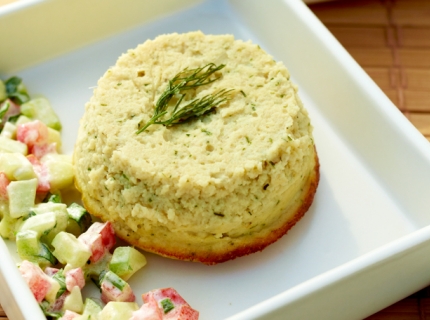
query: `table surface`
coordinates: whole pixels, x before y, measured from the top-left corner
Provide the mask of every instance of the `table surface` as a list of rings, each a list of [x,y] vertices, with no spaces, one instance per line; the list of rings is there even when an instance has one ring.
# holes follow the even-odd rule
[[[430,142],[430,0],[339,0],[308,5],[310,8],[326,26],[402,112]],[[430,319],[430,286],[406,298],[365,319],[367,320],[421,320]],[[0,305],[0,320],[6,320],[7,316]],[[6,5],[17,0],[0,0],[0,5]]]

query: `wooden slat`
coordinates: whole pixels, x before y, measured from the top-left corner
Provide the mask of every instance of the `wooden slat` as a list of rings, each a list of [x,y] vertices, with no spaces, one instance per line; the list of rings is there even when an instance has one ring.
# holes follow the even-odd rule
[[[429,92],[430,90],[430,68],[424,68],[420,69],[412,68],[406,68],[403,74],[405,78],[404,84],[406,88],[413,90],[420,90]],[[430,55],[430,50],[428,50],[428,54]]]
[[[398,33],[399,45],[403,47],[420,48],[430,48],[430,28],[420,27],[403,27],[398,29]],[[430,20],[430,14],[428,19]]]
[[[367,27],[361,26],[329,25],[328,24],[328,28],[333,35],[342,43],[342,45],[348,48],[355,47],[359,48],[364,47],[368,48],[371,47],[387,47],[387,29],[383,26],[369,26]]]
[[[413,112],[407,115],[408,118],[417,129],[426,136],[430,136],[430,114],[428,113],[417,113]]]
[[[405,106],[406,104],[405,110],[408,111],[426,113],[430,113],[430,92],[428,91],[421,91],[407,90],[407,89],[403,91],[403,95],[405,102]]]
[[[424,49],[404,48],[398,49],[400,62],[403,67],[410,68],[408,67],[415,68],[430,68],[430,49]]]
[[[402,26],[417,26],[424,27],[422,26],[430,27],[430,1],[424,0],[396,0],[392,6],[391,17],[393,23]]]
[[[385,8],[380,1],[368,0],[349,0],[345,1],[336,1],[324,3],[319,3],[311,6],[313,11],[323,23],[328,24],[365,25],[373,24],[374,25],[387,25],[388,22]]]
[[[384,91],[392,89],[401,86],[401,77],[399,68],[385,67],[364,67],[363,68],[369,75]]]
[[[366,67],[390,67],[394,65],[394,58],[392,50],[389,48],[366,48],[352,47],[350,48],[346,47],[351,55],[361,66]]]

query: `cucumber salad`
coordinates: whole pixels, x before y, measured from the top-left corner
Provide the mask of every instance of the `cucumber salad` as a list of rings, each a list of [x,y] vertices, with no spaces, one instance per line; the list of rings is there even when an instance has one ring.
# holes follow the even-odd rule
[[[71,156],[61,153],[61,122],[47,99],[43,97],[31,98],[19,77],[12,77],[4,81],[0,80],[0,237],[16,241],[17,254],[22,260],[17,266],[39,305],[48,319],[77,319],[81,320],[112,319],[158,319],[198,319],[199,315],[173,288],[155,289],[142,295],[143,303],[140,307],[136,302],[136,296],[127,281],[136,272],[146,265],[146,258],[141,252],[129,246],[117,246],[113,224],[95,221],[80,203],[65,201],[67,192],[73,190],[74,173]],[[81,290],[89,282],[96,284],[100,290],[100,296],[83,298]]]

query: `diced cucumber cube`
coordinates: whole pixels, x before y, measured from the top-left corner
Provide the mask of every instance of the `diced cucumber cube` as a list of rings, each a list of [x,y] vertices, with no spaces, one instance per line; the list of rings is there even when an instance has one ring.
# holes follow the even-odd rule
[[[63,264],[69,264],[72,268],[83,267],[91,256],[91,252],[87,246],[80,241],[73,235],[69,233],[63,231],[58,233],[52,241],[52,245],[55,249],[53,253],[56,258]]]
[[[74,220],[69,218],[68,221],[67,227],[65,231],[74,235],[77,237],[81,234],[82,234],[83,230],[82,230],[80,225]]]
[[[62,158],[49,156],[49,157],[43,156],[40,162],[47,167],[49,174],[49,179],[51,190],[59,190],[67,187],[73,184],[74,178],[74,171],[72,163],[60,160]]]
[[[83,268],[84,274],[86,279],[96,279],[96,282],[99,283],[100,275],[108,271],[109,270],[108,265],[112,257],[112,255],[110,252],[106,252],[104,256],[101,259],[94,263],[86,264]]]
[[[16,236],[16,240],[17,250],[19,255],[22,260],[27,260],[32,262],[37,263],[42,267],[52,265],[56,263],[56,259],[55,258],[47,247],[47,246],[39,241],[37,232],[32,230],[27,230],[18,232]]]
[[[5,122],[2,130],[0,136],[10,139],[15,139],[17,130],[17,126],[13,124],[10,122]]]
[[[36,178],[36,174],[35,173],[32,165],[28,159],[24,155],[20,153],[0,153],[0,172],[4,172],[9,180],[26,180]]]
[[[32,216],[25,220],[20,227],[20,231],[31,230],[36,231],[39,237],[43,234],[48,232],[55,227],[56,223],[56,214],[53,212],[49,212],[44,214],[36,215]]]
[[[6,239],[14,240],[15,238],[16,224],[18,220],[18,219],[13,218],[8,215],[4,215],[1,221],[0,222],[0,236]]]
[[[31,208],[33,209],[30,210],[37,214],[41,214],[49,212],[57,212],[57,211],[66,213],[67,215],[67,205],[63,203],[47,202],[45,203],[40,203]]]
[[[115,302],[111,301],[106,305],[100,313],[99,315],[99,319],[110,320],[117,320],[130,319],[132,316],[133,312],[139,309],[137,303],[133,302]]]
[[[84,305],[80,288],[77,286],[75,286],[70,293],[65,299],[62,308],[63,311],[68,310],[78,313],[82,313]]]
[[[133,247],[117,247],[114,252],[111,261],[109,265],[109,269],[126,281],[137,271],[146,265],[146,260],[145,256]]]
[[[55,279],[48,277],[49,283],[50,281],[51,286],[48,292],[45,297],[45,301],[46,300],[51,303],[54,303],[57,297],[57,293],[58,293],[61,287],[59,283]]]
[[[7,94],[6,87],[3,81],[1,79],[0,81],[0,102],[6,100],[7,98]]]
[[[62,144],[61,136],[60,132],[56,130],[49,127],[48,128],[48,143],[56,143],[56,148],[57,152],[60,152]]]
[[[44,243],[51,244],[53,240],[58,233],[66,230],[68,223],[68,216],[66,212],[64,211],[54,211],[56,222],[55,226],[47,232],[46,233],[42,235],[41,239]]]
[[[23,115],[20,115],[17,120],[15,124],[16,126],[27,123],[32,121],[33,120]]]
[[[21,105],[21,113],[28,117],[32,119],[37,119],[45,123],[49,127],[56,130],[61,130],[61,123],[57,115],[51,106],[50,102],[46,98],[41,97],[35,98]]]
[[[90,298],[86,298],[84,305],[82,316],[83,319],[94,320],[95,320],[99,319],[98,315],[102,310],[102,306],[94,300]]]
[[[68,214],[69,218],[67,229],[68,232],[72,233],[77,236],[78,236],[88,228],[91,223],[91,218],[89,214],[84,207],[76,203],[72,203],[67,209]]]
[[[7,200],[0,200],[0,219],[7,215],[9,215],[9,205]]]
[[[12,218],[18,218],[23,216],[29,213],[31,207],[33,207],[35,200],[37,185],[38,184],[37,179],[31,179],[29,180],[15,181],[11,181],[7,187],[7,191],[9,200],[9,213]]]
[[[20,153],[24,155],[28,155],[28,149],[27,145],[18,141],[7,138],[3,136],[0,136],[0,152],[13,153],[13,152]]]
[[[86,209],[82,206],[76,203],[71,203],[67,209],[68,214],[70,218],[78,222],[82,220],[82,219],[87,213]]]
[[[127,282],[122,279],[112,271],[107,271],[109,272],[106,272],[100,282],[107,281],[111,283],[117,288],[122,291],[127,285]]]
[[[41,160],[42,163],[45,163],[49,161],[58,162],[66,162],[72,164],[73,164],[73,161],[72,156],[65,154],[51,153],[47,153],[49,154],[44,155]]]

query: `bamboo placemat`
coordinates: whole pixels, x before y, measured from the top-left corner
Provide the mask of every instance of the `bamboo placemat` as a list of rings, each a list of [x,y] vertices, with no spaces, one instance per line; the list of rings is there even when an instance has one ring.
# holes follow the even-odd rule
[[[430,0],[340,0],[324,3],[313,4],[309,6],[320,19],[409,120],[430,140]],[[430,286],[367,318],[366,320],[421,320],[430,319]],[[0,305],[0,320],[6,320],[7,316]],[[0,0],[0,5],[9,3],[16,0]]]

